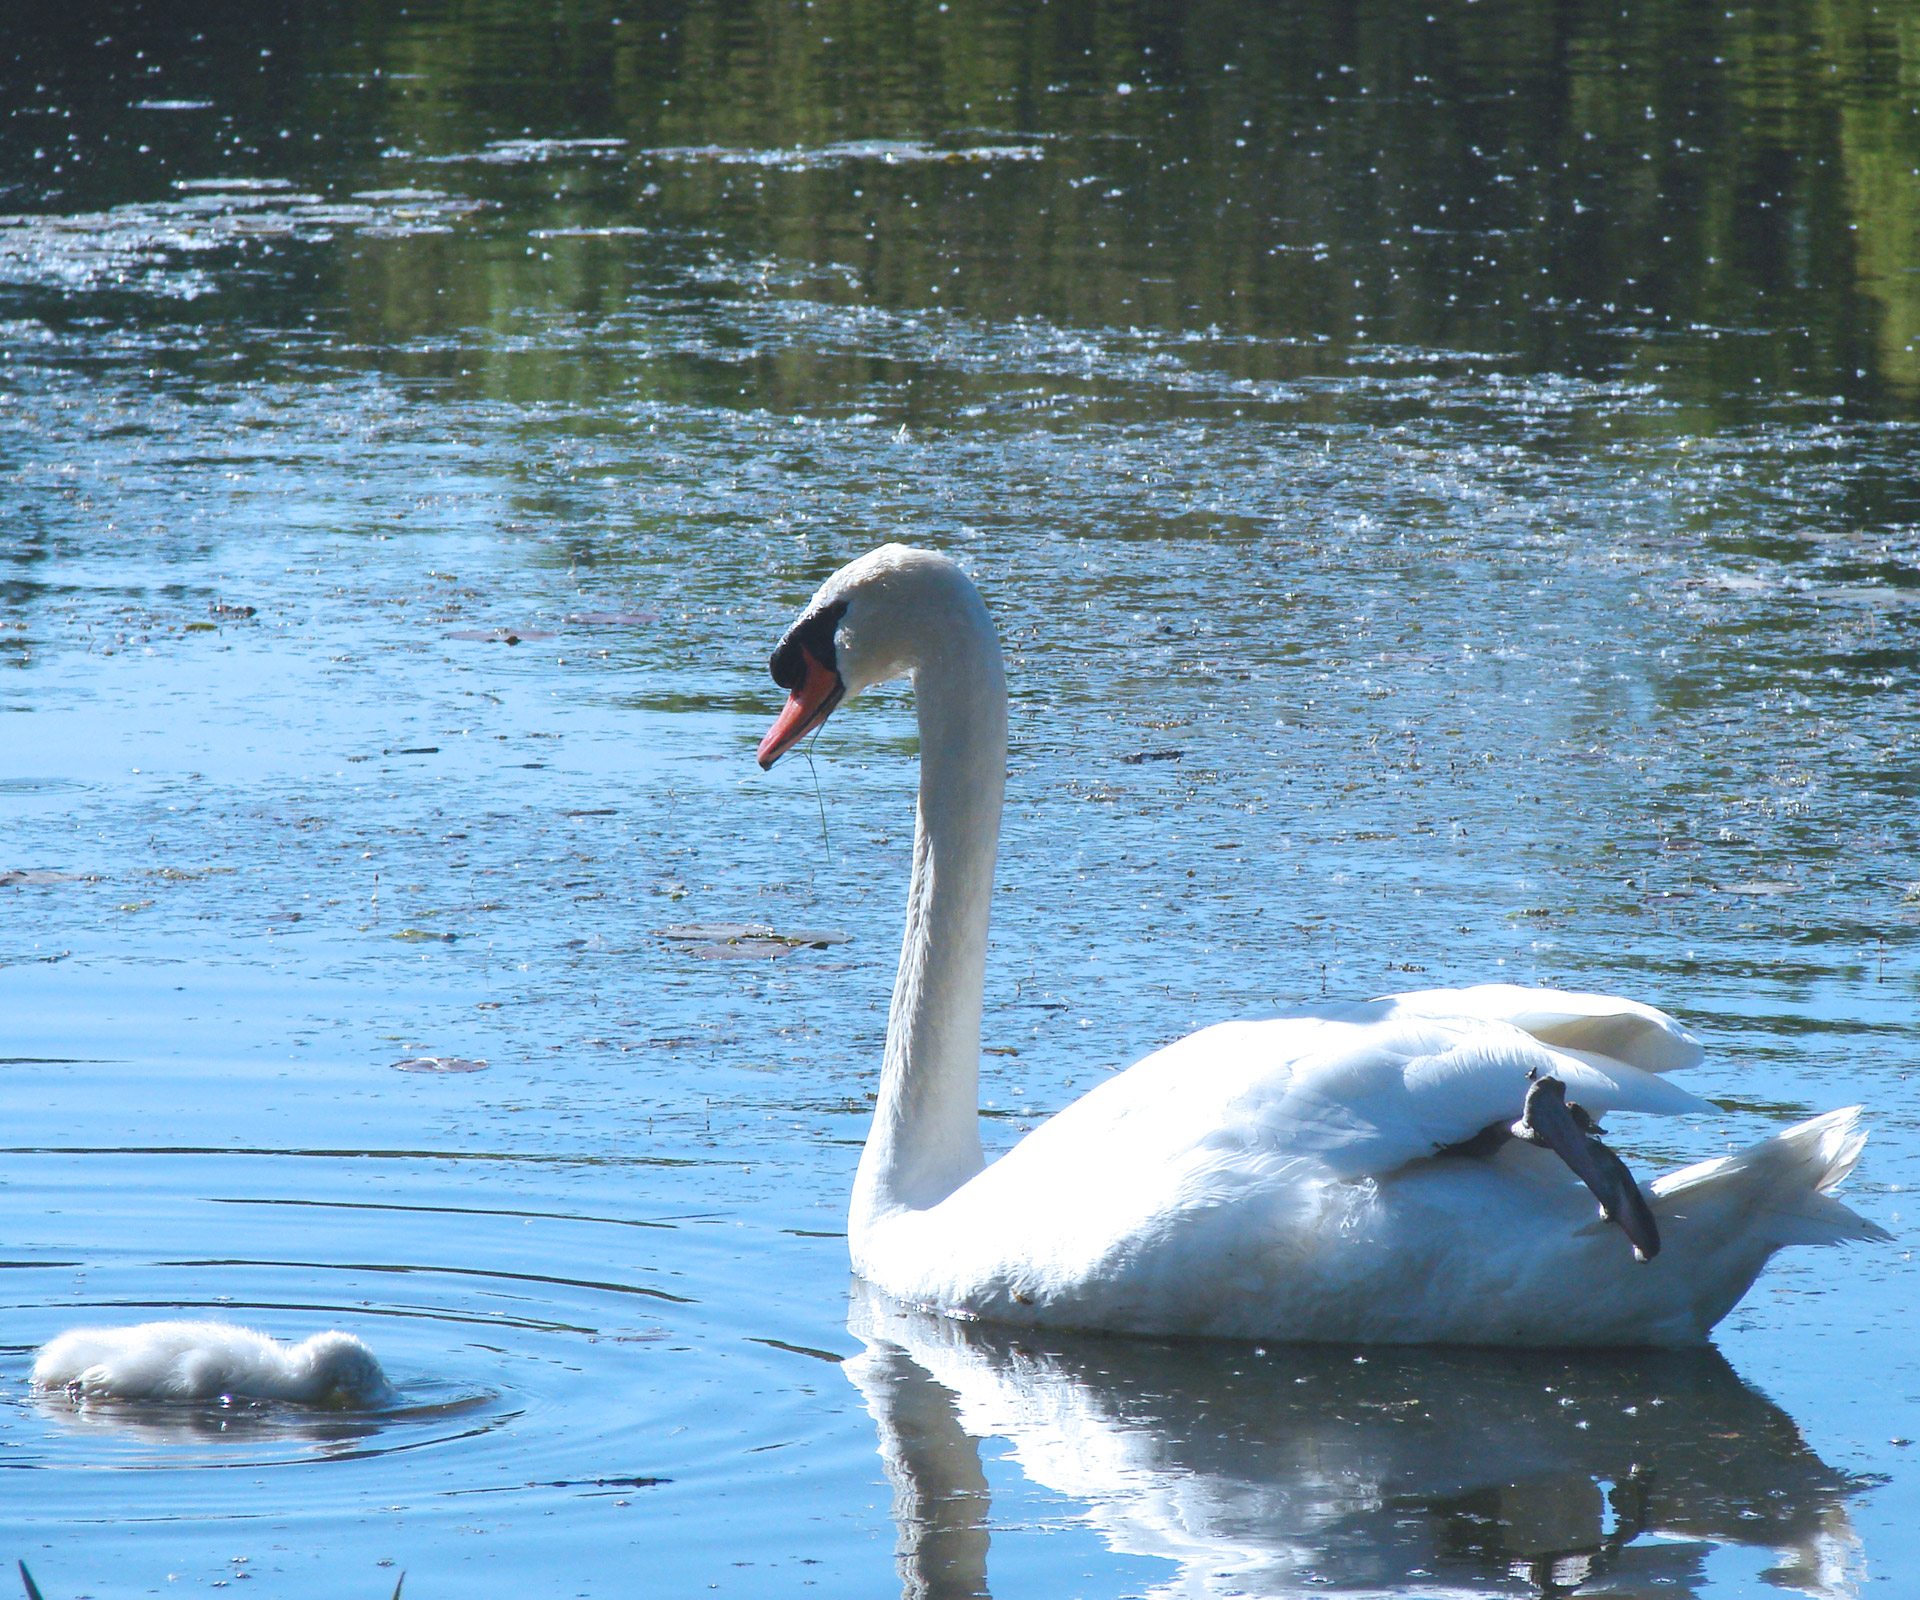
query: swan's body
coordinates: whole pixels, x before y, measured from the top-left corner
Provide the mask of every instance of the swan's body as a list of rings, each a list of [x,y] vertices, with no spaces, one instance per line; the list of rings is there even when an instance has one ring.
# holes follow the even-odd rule
[[[988,919],[1005,769],[1006,698],[998,641],[977,590],[953,562],[931,553],[888,545],[831,577],[773,655],[774,678],[792,695],[759,752],[767,766],[850,694],[889,677],[913,676],[923,768],[905,934],[875,1115],[854,1187],[848,1232],[855,1271],[891,1296],[939,1311],[1009,1322],[1126,1332],[1411,1343],[1678,1345],[1701,1342],[1781,1245],[1885,1236],[1826,1193],[1851,1170],[1864,1139],[1853,1109],[1830,1113],[1734,1155],[1667,1175],[1645,1194],[1660,1232],[1642,1263],[1556,1153],[1531,1144],[1529,1081],[1553,1078],[1588,1113],[1710,1110],[1661,1074],[1697,1062],[1701,1047],[1668,1016],[1626,999],[1499,986],[1415,994],[1206,1029],[1162,1049],[1069,1106],[988,1167],[977,1134],[978,1045]]]
[[[66,1391],[90,1399],[209,1400],[225,1396],[355,1408],[382,1405],[392,1392],[377,1359],[359,1338],[331,1330],[289,1346],[248,1328],[216,1322],[168,1321],[116,1328],[78,1328],[61,1334],[40,1349],[31,1375],[33,1386],[44,1391]]]

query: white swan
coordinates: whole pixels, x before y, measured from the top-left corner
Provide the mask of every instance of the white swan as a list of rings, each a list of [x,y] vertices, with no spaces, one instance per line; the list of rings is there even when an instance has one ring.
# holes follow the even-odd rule
[[[978,1043],[991,890],[1005,775],[1006,698],[998,640],[978,591],[952,560],[893,544],[855,560],[826,581],[771,655],[771,673],[790,698],[758,750],[763,769],[865,686],[908,675],[914,681],[922,770],[905,933],[873,1123],[855,1181],[848,1226],[853,1267],[867,1282],[912,1305],[1005,1322],[1125,1332],[1400,1343],[1683,1345],[1702,1342],[1781,1245],[1888,1237],[1826,1193],[1849,1173],[1865,1140],[1854,1108],[1828,1113],[1737,1153],[1664,1176],[1644,1192],[1595,1135],[1590,1114],[1711,1110],[1661,1074],[1699,1061],[1700,1045],[1666,1015],[1631,1000],[1503,986],[1430,991],[1212,1027],[1160,1050],[1066,1108],[989,1167],[977,1131]]]
[[[277,1400],[355,1409],[379,1406],[391,1399],[392,1391],[378,1360],[358,1337],[339,1331],[323,1332],[290,1346],[249,1328],[207,1321],[160,1321],[126,1327],[69,1329],[39,1350],[31,1376],[32,1386],[46,1392],[65,1391],[83,1399],[209,1400],[224,1397]]]

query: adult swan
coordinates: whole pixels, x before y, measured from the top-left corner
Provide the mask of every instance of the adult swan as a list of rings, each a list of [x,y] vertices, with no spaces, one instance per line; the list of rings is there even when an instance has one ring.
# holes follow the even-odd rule
[[[1614,1110],[1671,1114],[1712,1109],[1662,1076],[1700,1060],[1700,1045],[1665,1014],[1627,999],[1507,986],[1428,991],[1210,1027],[1159,1050],[1045,1122],[990,1166],[977,1136],[978,1045],[990,900],[1005,777],[1006,693],[997,636],[977,590],[951,559],[892,544],[853,561],[826,582],[771,655],[771,675],[790,697],[757,753],[763,769],[865,686],[907,675],[914,681],[922,767],[906,926],[874,1119],[855,1181],[848,1228],[854,1269],[884,1293],[928,1309],[1010,1323],[1120,1332],[1333,1341],[1680,1346],[1701,1343],[1779,1247],[1888,1236],[1827,1194],[1853,1167],[1865,1138],[1854,1108],[1830,1112],[1741,1151],[1667,1175],[1643,1191],[1600,1137],[1596,1117]]]

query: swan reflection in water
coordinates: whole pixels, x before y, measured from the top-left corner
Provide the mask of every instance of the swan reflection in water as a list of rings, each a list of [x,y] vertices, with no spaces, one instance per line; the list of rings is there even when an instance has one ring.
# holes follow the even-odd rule
[[[849,1328],[867,1347],[844,1365],[875,1420],[893,1499],[903,1591],[914,1600],[987,1596],[990,1498],[976,1440],[1002,1436],[1030,1480],[1088,1505],[1087,1519],[1117,1553],[1168,1558],[1180,1566],[1153,1594],[1295,1596],[1358,1589],[1424,1595],[1697,1595],[1709,1581],[1704,1560],[1716,1545],[1776,1551],[1768,1583],[1822,1597],[1855,1595],[1861,1559],[1844,1501],[1866,1484],[1822,1463],[1784,1412],[1742,1381],[1717,1350],[1620,1352],[1258,1346],[1040,1333],[906,1312],[857,1283]]]

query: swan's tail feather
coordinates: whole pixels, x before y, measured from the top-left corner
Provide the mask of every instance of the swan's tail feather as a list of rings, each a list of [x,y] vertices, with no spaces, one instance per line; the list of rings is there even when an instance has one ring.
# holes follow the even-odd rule
[[[1774,1246],[1838,1244],[1851,1241],[1890,1240],[1891,1234],[1833,1197],[1830,1192],[1851,1173],[1865,1145],[1867,1130],[1859,1125],[1861,1106],[1825,1113],[1725,1157],[1702,1162],[1663,1177],[1651,1186],[1660,1215],[1681,1216],[1727,1209],[1749,1213],[1754,1231]]]

